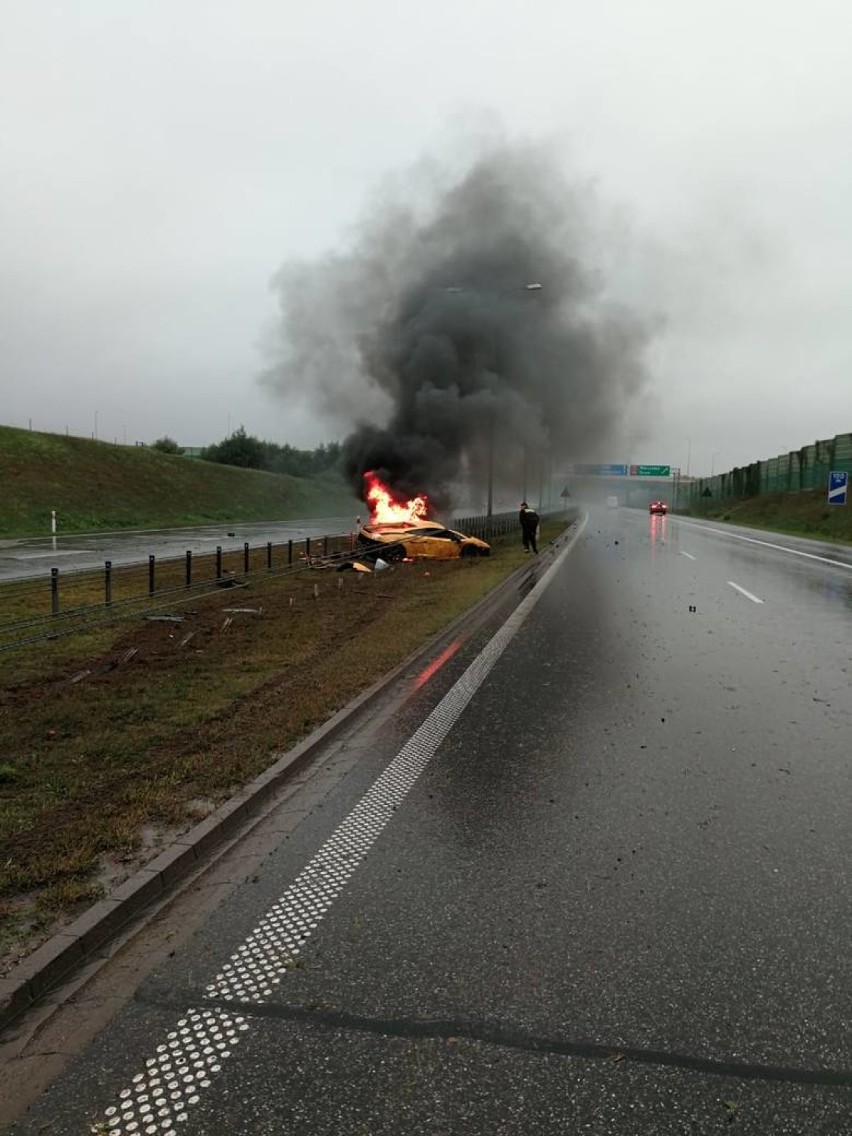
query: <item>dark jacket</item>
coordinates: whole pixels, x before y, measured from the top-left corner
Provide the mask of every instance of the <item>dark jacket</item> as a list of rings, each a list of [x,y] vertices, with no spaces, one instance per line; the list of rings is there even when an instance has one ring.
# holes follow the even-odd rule
[[[522,529],[526,532],[534,534],[539,526],[540,520],[539,516],[535,510],[528,506],[520,509],[519,518]]]

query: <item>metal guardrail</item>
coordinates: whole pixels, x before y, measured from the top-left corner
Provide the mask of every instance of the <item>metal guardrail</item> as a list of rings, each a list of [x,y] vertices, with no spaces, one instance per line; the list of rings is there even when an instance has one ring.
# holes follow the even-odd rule
[[[497,536],[505,535],[515,532],[520,533],[518,512],[476,516],[453,521],[453,527],[472,536],[487,540]]]
[[[5,599],[7,609],[17,606],[28,610],[19,617],[0,623],[0,651],[74,633],[133,616],[151,614],[193,596],[212,594],[219,588],[241,585],[254,579],[285,575],[308,567],[314,558],[344,559],[357,551],[357,533],[347,533],[305,538],[251,547],[248,542],[230,550],[218,545],[214,552],[158,559],[153,555],[134,563],[118,565],[107,559],[102,569],[81,569],[62,572],[52,567],[45,590],[45,580],[10,581],[0,585],[0,598]],[[517,512],[453,519],[452,526],[463,532],[486,540],[520,531]],[[47,610],[33,613],[42,596]]]

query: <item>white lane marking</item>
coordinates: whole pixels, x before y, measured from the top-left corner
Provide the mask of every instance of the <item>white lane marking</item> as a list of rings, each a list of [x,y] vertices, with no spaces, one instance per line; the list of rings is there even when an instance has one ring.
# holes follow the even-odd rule
[[[66,549],[59,550],[32,552],[24,552],[13,554],[10,558],[19,561],[27,561],[37,559],[44,559],[62,556],[87,555],[94,554],[94,550],[84,549]]]
[[[679,554],[692,560],[695,561],[696,557],[685,551],[681,550]]]
[[[735,589],[753,602],[759,604],[763,604],[764,601],[736,583],[732,581],[728,581],[729,586]]]
[[[581,535],[589,518],[587,514],[562,552],[352,810],[204,990],[206,997],[217,1000],[262,1003],[274,994],[274,990],[420,776],[480,686],[526,620]],[[201,1005],[187,1011],[105,1112],[103,1119],[89,1130],[94,1133],[105,1130],[112,1136],[176,1136],[176,1125],[186,1122],[190,1109],[250,1026],[246,1019],[226,1009]]]
[[[720,530],[704,525],[697,525],[681,518],[677,518],[678,523],[704,531],[763,546],[775,550],[810,559],[852,571],[852,564],[770,542],[752,538],[725,530]]]

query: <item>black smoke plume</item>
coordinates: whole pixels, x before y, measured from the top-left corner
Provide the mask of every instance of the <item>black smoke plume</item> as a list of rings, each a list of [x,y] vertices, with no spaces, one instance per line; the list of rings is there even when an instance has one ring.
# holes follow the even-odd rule
[[[540,148],[499,146],[478,157],[455,182],[431,193],[418,184],[384,197],[347,252],[315,264],[286,265],[277,278],[283,316],[281,357],[265,380],[299,402],[307,398],[327,419],[352,429],[344,444],[345,471],[360,496],[364,471],[375,469],[397,495],[408,497],[425,491],[439,510],[466,496],[465,505],[481,504],[489,477],[516,500],[544,470],[600,454],[644,382],[643,350],[649,334],[644,322],[610,301],[596,264],[595,212],[588,187],[570,185],[554,161]]]

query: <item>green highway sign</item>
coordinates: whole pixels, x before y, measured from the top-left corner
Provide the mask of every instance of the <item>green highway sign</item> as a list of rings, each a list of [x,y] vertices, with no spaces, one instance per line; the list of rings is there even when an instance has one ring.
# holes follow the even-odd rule
[[[648,477],[667,477],[671,476],[671,465],[631,465],[630,470],[631,476]]]

